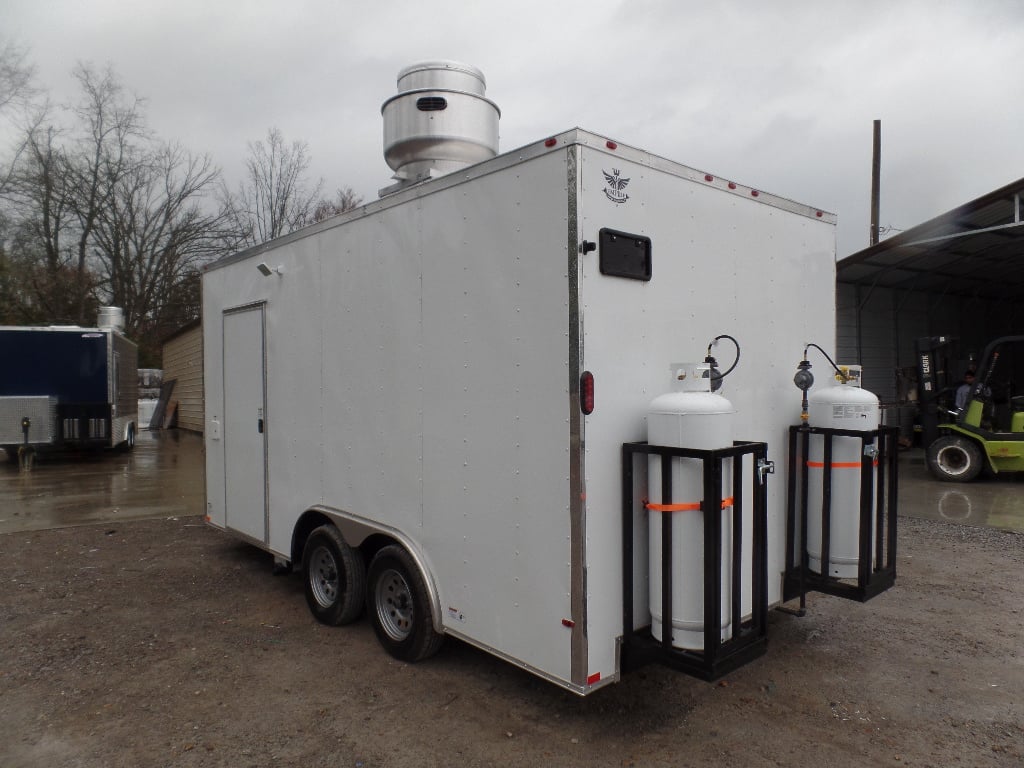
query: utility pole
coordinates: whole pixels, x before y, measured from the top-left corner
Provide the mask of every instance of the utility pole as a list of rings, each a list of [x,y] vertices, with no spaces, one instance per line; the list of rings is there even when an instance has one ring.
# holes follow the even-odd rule
[[[879,241],[879,213],[880,191],[880,164],[881,142],[881,121],[876,119],[873,123],[873,148],[871,194],[870,245],[875,246]]]

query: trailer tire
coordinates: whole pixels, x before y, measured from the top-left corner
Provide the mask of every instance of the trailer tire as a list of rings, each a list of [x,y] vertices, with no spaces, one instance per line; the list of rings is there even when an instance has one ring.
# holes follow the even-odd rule
[[[367,579],[367,607],[378,641],[393,658],[408,662],[416,662],[434,655],[443,643],[444,635],[435,631],[431,614],[429,594],[420,570],[406,550],[399,546],[391,545],[381,549],[371,562]]]
[[[308,606],[316,619],[322,623],[331,626],[339,626],[351,623],[359,617],[364,606],[366,577],[365,563],[361,551],[348,545],[334,525],[326,524],[313,530],[307,540],[303,550],[303,564],[304,590]]]
[[[981,449],[974,441],[960,436],[946,435],[935,440],[927,449],[927,465],[932,475],[937,479],[948,482],[968,482],[974,480],[981,472],[985,462]]]

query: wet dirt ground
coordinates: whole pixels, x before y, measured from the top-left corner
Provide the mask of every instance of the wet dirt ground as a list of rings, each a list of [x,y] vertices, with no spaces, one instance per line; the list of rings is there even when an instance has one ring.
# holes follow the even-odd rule
[[[993,477],[983,477],[969,484],[938,482],[930,477],[922,450],[916,449],[901,457],[900,468],[901,494],[901,514],[916,517],[971,526],[981,526],[1004,529],[1024,533],[1024,473],[1010,474],[1006,473]]]
[[[366,619],[343,629],[317,625],[306,608],[299,576],[272,576],[271,557],[202,524],[201,441],[195,435],[145,434],[132,455],[108,454],[87,464],[39,461],[28,480],[7,463],[0,470],[0,766],[722,766],[1014,766],[1024,765],[1024,534],[979,525],[983,521],[1013,530],[1021,484],[1007,479],[954,487],[930,482],[910,456],[903,462],[897,586],[864,605],[812,593],[804,618],[771,611],[768,654],[712,685],[652,665],[583,700],[462,643],[448,641],[438,656],[415,666],[394,661],[381,650]],[[947,489],[970,498],[970,513],[954,512]]]
[[[19,471],[17,456],[8,456],[0,449],[0,533],[136,519],[200,514],[204,504],[204,476],[202,436],[179,430],[146,431],[139,432],[134,450],[75,453],[37,454],[30,472]]]

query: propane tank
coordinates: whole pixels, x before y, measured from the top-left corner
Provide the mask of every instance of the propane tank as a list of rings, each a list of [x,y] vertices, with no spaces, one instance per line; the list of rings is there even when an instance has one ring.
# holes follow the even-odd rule
[[[858,572],[862,457],[865,447],[860,437],[838,436],[832,439],[831,472],[829,561],[826,575],[839,578],[857,578]],[[878,429],[880,421],[879,400],[874,394],[861,388],[861,366],[839,366],[835,384],[814,391],[808,397],[808,424],[812,427],[868,432]],[[808,481],[807,549],[810,569],[821,575],[823,482],[825,436],[812,433],[809,440],[807,463]],[[877,486],[877,468],[873,468],[872,488]],[[872,494],[871,503],[874,511],[876,497]],[[874,514],[872,514],[872,535],[874,535]],[[873,550],[865,556],[872,557]]]
[[[662,500],[662,456],[652,455],[649,459],[648,485],[649,509],[649,595],[652,617],[651,634],[661,642],[665,618],[662,614],[662,527],[664,515],[670,515],[673,547],[672,566],[671,644],[677,648],[704,650],[704,530],[705,512],[700,509],[704,491],[702,463],[699,459],[675,458],[671,460],[673,499]],[[733,443],[733,416],[736,410],[725,396],[711,392],[711,365],[704,363],[678,363],[671,366],[672,391],[653,399],[648,410],[648,443],[652,445],[708,450],[731,447]],[[711,510],[712,515],[724,515],[722,546],[722,640],[731,634],[731,575],[732,531],[730,510]],[[731,471],[723,471],[722,499],[731,496]]]

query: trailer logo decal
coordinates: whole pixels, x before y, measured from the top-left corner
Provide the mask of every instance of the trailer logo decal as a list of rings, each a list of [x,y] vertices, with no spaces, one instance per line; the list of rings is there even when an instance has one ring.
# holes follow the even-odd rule
[[[620,178],[620,170],[613,168],[611,174],[603,170],[602,171],[609,185],[603,190],[608,199],[617,204],[625,203],[629,199],[629,195],[622,190],[629,184],[630,178]]]

